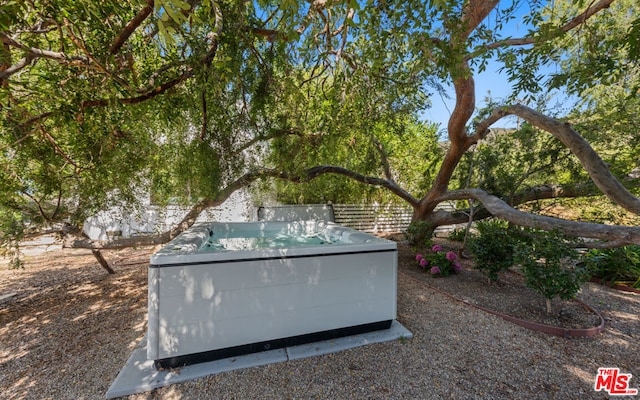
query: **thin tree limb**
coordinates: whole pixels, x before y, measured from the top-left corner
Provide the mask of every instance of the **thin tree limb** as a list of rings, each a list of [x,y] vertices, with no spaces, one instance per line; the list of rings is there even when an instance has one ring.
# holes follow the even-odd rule
[[[123,29],[114,40],[109,49],[109,51],[112,55],[118,53],[124,44],[132,34],[152,12],[154,7],[154,0],[147,0],[146,4],[126,25]]]
[[[36,57],[32,54],[28,54],[26,56],[16,63],[10,66],[5,69],[0,71],[0,81],[18,72],[22,69],[29,65]]]
[[[36,205],[38,209],[39,214],[43,217],[43,219],[47,221],[51,221],[50,217],[48,216],[44,210],[40,201],[39,201],[32,195],[26,191],[22,190],[21,193],[26,196],[33,201]]]
[[[21,43],[10,37],[6,34],[4,32],[0,32],[0,41],[8,45],[22,50],[33,55],[33,56],[46,58],[56,60],[68,61],[73,60],[87,62],[90,60],[86,57],[80,56],[70,56],[64,53],[60,52],[56,52],[48,50],[44,50],[28,46]]]
[[[302,137],[303,133],[295,129],[282,129],[280,130],[276,130],[269,134],[265,135],[260,135],[255,137],[243,144],[232,152],[230,154],[231,157],[235,156],[257,143],[262,141],[266,141],[280,137],[291,135]]]
[[[415,206],[418,202],[418,200],[392,180],[368,176],[360,174],[342,167],[330,165],[321,165],[307,169],[301,178],[295,178],[293,177],[287,178],[283,175],[282,178],[297,182],[309,181],[324,174],[334,174],[346,176],[359,182],[386,188],[409,203],[410,205]]]
[[[93,55],[87,48],[85,44],[84,39],[77,37],[74,32],[71,22],[66,18],[64,18],[63,21],[66,28],[67,28],[68,34],[71,40],[78,48],[84,52],[86,56],[97,69],[116,81],[132,92],[132,89],[127,81],[118,76],[110,71],[96,59]]]
[[[61,156],[68,162],[73,165],[73,166],[79,170],[83,170],[86,168],[81,167],[66,154],[59,146],[56,142],[54,138],[43,128],[45,127],[40,126],[40,129],[42,134],[51,144],[54,148],[55,152],[59,154]]]
[[[573,18],[564,25],[560,27],[557,34],[547,38],[533,37],[504,39],[490,44],[484,45],[480,52],[483,53],[489,50],[503,47],[528,45],[540,43],[553,39],[563,33],[565,33],[585,23],[591,17],[604,9],[608,8],[616,0],[601,0],[589,7],[581,14]],[[475,54],[471,57],[478,55],[479,54]]]
[[[389,180],[393,180],[390,166],[387,153],[382,144],[374,134],[371,134],[371,138],[376,149],[380,156],[383,169],[385,177]]]

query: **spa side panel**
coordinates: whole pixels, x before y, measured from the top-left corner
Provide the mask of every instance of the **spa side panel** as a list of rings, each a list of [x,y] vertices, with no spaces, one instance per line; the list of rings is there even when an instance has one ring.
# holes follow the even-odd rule
[[[387,249],[383,251],[365,251],[354,254],[318,255],[301,257],[261,260],[218,262],[151,268],[149,278],[149,317],[148,358],[155,360],[215,350],[382,321],[396,319],[397,251]]]

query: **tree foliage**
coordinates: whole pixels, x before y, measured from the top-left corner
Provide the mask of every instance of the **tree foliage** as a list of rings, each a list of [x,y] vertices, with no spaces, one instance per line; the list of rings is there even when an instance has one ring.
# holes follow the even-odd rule
[[[599,191],[626,210],[640,214],[640,200],[626,188],[635,186],[626,179],[638,164],[637,120],[638,102],[638,9],[632,0],[601,0],[594,2],[404,1],[324,1],[140,0],[134,1],[4,0],[0,17],[0,207],[5,214],[17,213],[32,226],[66,224],[65,233],[77,234],[84,218],[114,202],[134,203],[147,190],[159,202],[179,201],[194,207],[179,225],[148,243],[166,240],[191,224],[203,209],[222,202],[233,191],[257,181],[272,178],[311,185],[302,191],[280,183],[279,190],[286,201],[322,201],[362,196],[386,202],[392,195],[414,208],[414,220],[426,221],[430,227],[466,220],[464,212],[435,211],[441,201],[476,199],[488,213],[537,229],[559,229],[565,234],[608,240],[613,244],[640,243],[640,230],[630,227],[608,229],[601,225],[542,218],[512,207],[540,198],[581,196]],[[481,111],[475,97],[475,76],[497,62],[513,88],[513,96],[500,103],[489,102]],[[449,87],[456,102],[446,128],[447,144],[438,143],[433,126],[419,120],[433,93],[446,93]],[[527,106],[518,101],[543,100],[551,88],[579,99],[572,113],[552,113],[549,106]],[[497,136],[489,146],[490,128],[512,114],[523,120],[522,129]],[[125,241],[107,244],[78,240],[74,245],[95,248],[131,244]],[[385,189],[386,195],[353,185],[353,181]],[[514,26],[519,24],[528,32],[514,38]]]

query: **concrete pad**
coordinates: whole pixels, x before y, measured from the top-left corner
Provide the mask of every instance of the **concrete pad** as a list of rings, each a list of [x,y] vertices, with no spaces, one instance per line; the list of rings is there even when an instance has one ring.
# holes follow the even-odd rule
[[[173,384],[233,370],[270,364],[288,360],[285,349],[278,349],[219,360],[191,365],[176,369],[158,371],[154,366],[153,362],[146,359],[146,347],[147,339],[145,335],[106,393],[106,398],[109,399],[148,391]]]
[[[149,391],[176,383],[187,381],[206,376],[239,369],[265,365],[290,360],[322,355],[341,351],[373,343],[379,343],[403,338],[408,339],[414,335],[397,321],[393,321],[390,329],[365,333],[346,337],[262,352],[186,366],[178,369],[157,371],[152,362],[146,359],[146,346],[147,340],[146,335],[134,350],[131,356],[106,393],[108,399]]]

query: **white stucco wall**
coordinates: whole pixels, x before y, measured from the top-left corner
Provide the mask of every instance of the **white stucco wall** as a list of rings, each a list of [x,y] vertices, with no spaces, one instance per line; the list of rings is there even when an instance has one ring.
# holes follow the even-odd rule
[[[119,208],[114,208],[101,212],[96,215],[85,220],[83,230],[92,240],[103,240],[110,239],[115,233],[125,237],[166,231],[174,224],[180,221],[189,210],[189,207],[171,206],[164,208],[152,205],[148,205],[138,212],[132,213]],[[240,190],[235,192],[220,206],[206,211],[201,214],[197,221],[239,222],[250,221],[254,212],[248,192]]]

